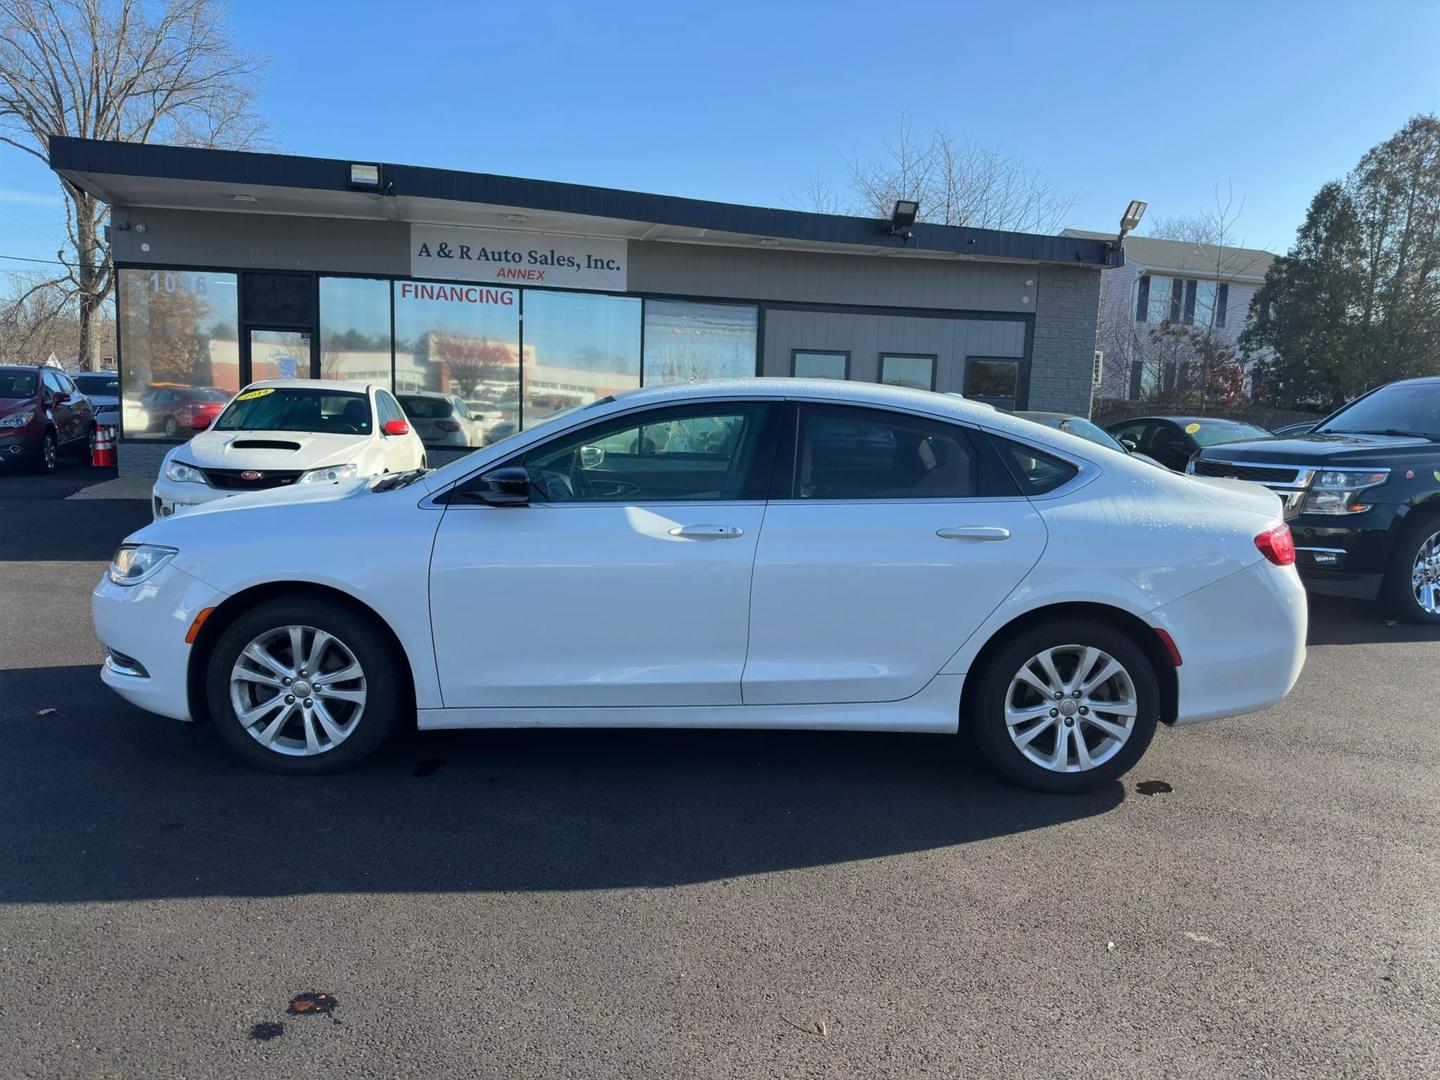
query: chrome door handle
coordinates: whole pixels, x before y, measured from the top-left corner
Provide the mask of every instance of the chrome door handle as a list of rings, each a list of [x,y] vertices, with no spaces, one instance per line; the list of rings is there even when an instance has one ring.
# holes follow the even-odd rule
[[[935,531],[937,536],[944,539],[964,539],[986,541],[999,541],[1008,539],[1011,534],[1008,529],[1001,527],[977,526],[944,528]]]
[[[735,526],[724,526],[700,524],[675,526],[668,531],[670,535],[679,538],[703,540],[717,540],[738,538],[743,536],[743,529]]]

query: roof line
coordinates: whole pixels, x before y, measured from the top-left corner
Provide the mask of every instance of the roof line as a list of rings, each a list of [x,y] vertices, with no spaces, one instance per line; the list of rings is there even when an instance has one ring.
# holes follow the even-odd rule
[[[752,206],[551,181],[425,167],[380,163],[380,192],[389,195],[513,207],[816,243],[856,245],[909,252],[1102,266],[1118,265],[1123,257],[1115,244],[1092,239],[918,223],[893,236],[884,220]],[[49,166],[83,186],[88,178],[97,197],[109,202],[101,178],[108,175],[142,177],[182,185],[187,182],[210,182],[352,193],[348,160],[51,136],[49,143]]]

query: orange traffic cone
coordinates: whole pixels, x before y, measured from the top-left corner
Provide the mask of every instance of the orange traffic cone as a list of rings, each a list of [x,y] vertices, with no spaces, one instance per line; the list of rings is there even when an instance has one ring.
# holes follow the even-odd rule
[[[116,463],[116,453],[114,427],[109,425],[101,425],[96,427],[92,451],[92,467],[114,467]]]

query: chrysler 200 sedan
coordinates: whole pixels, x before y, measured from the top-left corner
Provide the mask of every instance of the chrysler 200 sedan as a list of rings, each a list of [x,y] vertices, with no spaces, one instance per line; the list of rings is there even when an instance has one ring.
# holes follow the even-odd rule
[[[868,384],[759,379],[650,388],[605,398],[432,471],[349,479],[236,497],[149,525],[127,539],[93,592],[94,625],[107,653],[102,679],[135,705],[178,720],[210,719],[225,742],[251,763],[288,774],[331,771],[360,762],[401,722],[427,729],[522,726],[734,727],[961,733],[1009,778],[1045,791],[1079,791],[1112,780],[1138,762],[1159,723],[1182,724],[1263,709],[1288,693],[1303,664],[1307,608],[1279,498],[1257,485],[1174,475],[1099,445],[945,395]]]

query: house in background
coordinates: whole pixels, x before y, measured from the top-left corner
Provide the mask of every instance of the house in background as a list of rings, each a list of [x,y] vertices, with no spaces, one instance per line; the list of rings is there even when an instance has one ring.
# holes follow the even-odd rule
[[[1103,270],[1097,343],[1096,398],[1139,400],[1185,391],[1190,375],[1183,348],[1176,348],[1176,336],[1156,332],[1162,325],[1198,329],[1218,347],[1234,347],[1246,326],[1251,299],[1262,283],[1274,256],[1268,251],[1131,235],[1124,238],[1125,265]],[[1114,233],[1067,229],[1060,235],[1074,238],[1114,240]]]

